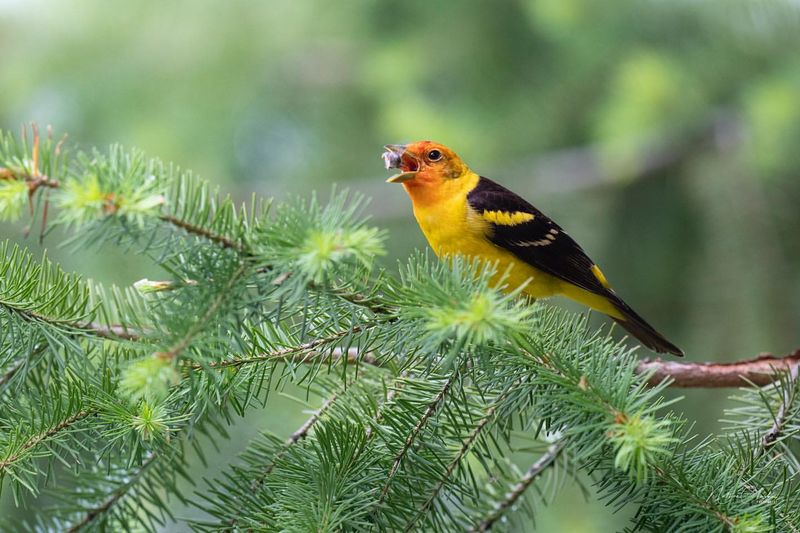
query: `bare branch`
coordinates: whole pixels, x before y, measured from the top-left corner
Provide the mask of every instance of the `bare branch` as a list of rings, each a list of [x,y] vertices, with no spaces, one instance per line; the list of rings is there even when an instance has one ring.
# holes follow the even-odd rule
[[[637,373],[641,374],[654,372],[647,383],[656,385],[667,379],[671,379],[670,387],[689,387],[712,388],[747,386],[751,384],[760,385],[766,385],[775,381],[779,376],[781,371],[790,371],[800,365],[800,349],[783,357],[777,357],[770,354],[763,354],[756,358],[742,361],[727,363],[700,363],[682,362],[644,359],[637,365]]]

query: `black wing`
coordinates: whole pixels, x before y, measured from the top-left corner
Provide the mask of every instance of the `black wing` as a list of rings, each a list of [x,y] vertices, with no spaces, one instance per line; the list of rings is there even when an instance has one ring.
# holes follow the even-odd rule
[[[494,244],[511,252],[521,260],[549,274],[597,294],[607,295],[611,292],[603,281],[595,274],[597,267],[578,244],[553,221],[525,200],[511,191],[487,178],[481,177],[478,184],[467,196],[468,202],[473,209],[488,219],[487,212],[528,213],[533,215],[533,219],[514,224],[491,223],[492,231],[488,237]]]

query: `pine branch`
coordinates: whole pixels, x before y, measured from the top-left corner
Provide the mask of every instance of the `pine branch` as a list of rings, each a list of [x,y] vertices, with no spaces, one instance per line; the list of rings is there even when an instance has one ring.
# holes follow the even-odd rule
[[[741,361],[720,363],[665,361],[661,359],[641,359],[636,368],[636,373],[641,375],[653,372],[648,381],[648,385],[655,386],[669,379],[668,387],[681,388],[719,388],[747,386],[753,384],[761,386],[772,383],[779,378],[781,370],[795,371],[800,365],[800,349],[792,353],[780,357],[769,354],[763,354],[756,358]],[[312,349],[333,342],[351,332],[345,331],[324,339],[318,339],[302,345],[247,358],[237,358],[208,364],[212,367],[240,366],[248,364],[274,360],[284,360],[299,363],[318,364]],[[360,355],[357,349],[349,348],[347,354],[348,362],[360,362],[365,364],[379,366],[380,362],[370,355]],[[309,351],[309,353],[300,357],[287,359],[288,354]],[[342,358],[342,352],[333,352],[334,361]],[[363,331],[368,327],[358,327],[355,331]],[[199,364],[192,367],[199,368]]]
[[[14,453],[0,460],[0,476],[8,468],[12,466],[26,456],[26,454],[41,444],[55,437],[60,433],[71,428],[76,423],[94,414],[95,410],[86,409],[77,412],[67,417],[45,431],[32,436],[16,449]]]
[[[262,433],[220,483],[211,486],[208,512],[220,521],[197,527],[359,530],[470,527],[484,532],[523,502],[525,491],[553,465],[568,442],[570,465],[594,473],[605,498],[638,504],[637,527],[657,529],[790,529],[798,499],[795,478],[798,461],[787,442],[797,434],[795,392],[800,353],[725,364],[642,361],[605,336],[588,334],[584,323],[492,289],[490,269],[458,258],[445,262],[414,257],[397,279],[374,268],[373,258],[382,252],[382,232],[359,219],[358,204],[338,194],[327,207],[313,201],[277,206],[274,217],[259,209],[239,208],[195,177],[133,151],[83,154],[65,171],[58,170],[57,148],[34,132],[33,146],[0,137],[0,216],[13,221],[24,216],[26,204],[46,222],[48,198],[61,210],[55,222],[74,232],[74,243],[101,242],[135,246],[174,277],[167,292],[141,299],[120,291],[101,292],[51,267],[36,270],[25,257],[0,266],[0,299],[15,309],[1,306],[2,384],[24,382],[18,401],[8,390],[1,426],[10,428],[0,471],[10,477],[15,494],[25,488],[35,495],[53,460],[62,460],[77,477],[56,487],[66,504],[52,516],[68,518],[74,529],[156,527],[171,511],[165,495],[178,494],[174,480],[184,475],[183,444],[196,445],[207,427],[224,432],[224,423],[265,399],[276,382],[306,382],[326,402],[287,439]],[[739,416],[746,440],[728,449],[705,444],[691,447],[681,417],[662,411],[666,386],[725,386],[773,382],[785,370],[783,384],[750,393]],[[520,477],[507,463],[512,430],[528,431],[541,424],[564,435]],[[23,364],[43,343],[49,351],[27,369]],[[753,457],[754,448],[767,449],[779,442],[783,453]],[[414,373],[412,379],[397,375],[398,366]]]
[[[84,325],[78,324],[74,325],[75,329],[91,332],[95,336],[113,340],[126,340],[131,341],[140,340],[145,334],[144,332],[129,328],[125,326],[117,325],[106,325],[96,322],[92,322]]]
[[[243,243],[234,241],[222,235],[217,234],[205,228],[194,225],[187,221],[171,215],[160,215],[158,219],[184,231],[188,234],[203,238],[221,246],[224,249],[232,249],[242,253],[248,253]]]
[[[334,394],[324,401],[321,407],[317,410],[296,430],[288,437],[283,447],[275,456],[270,464],[266,466],[260,477],[254,481],[253,488],[255,490],[259,488],[263,482],[264,478],[270,474],[274,468],[276,462],[284,456],[289,447],[293,446],[306,437],[314,426],[320,419],[333,405],[338,400],[338,395]]]
[[[251,490],[255,492],[261,489],[265,479],[271,474],[277,462],[282,459],[291,447],[307,437],[313,427],[327,411],[331,408],[338,398],[338,394],[334,394],[326,399],[318,410],[314,411],[310,417],[296,430],[287,438],[283,445],[272,458],[257,478],[252,481],[251,486]],[[230,527],[235,527],[238,522],[236,518],[232,518],[229,523]]]
[[[336,342],[355,333],[363,332],[376,326],[376,324],[361,324],[352,328],[335,333],[327,337],[313,340],[302,344],[248,357],[238,357],[207,363],[208,367],[217,369],[231,367],[238,367],[250,364],[276,361],[315,364],[329,360],[338,361],[345,358],[348,363],[362,363],[374,366],[380,366],[380,362],[370,354],[360,355],[357,349],[351,348],[344,352],[335,350],[329,354],[320,354],[317,350],[322,347]],[[204,364],[194,363],[189,367],[196,370],[203,368]]]
[[[136,474],[129,479],[110,494],[108,498],[99,505],[86,511],[84,516],[70,527],[66,533],[76,533],[92,525],[94,521],[101,517],[116,505],[140,479],[157,458],[159,453],[152,452],[148,458],[138,467]]]
[[[295,431],[290,436],[277,451],[255,480],[250,483],[250,490],[253,492],[260,490],[266,478],[271,474],[277,463],[284,457],[291,447],[295,445],[306,437],[313,427],[338,399],[338,395],[334,394],[327,399],[318,410],[314,411],[312,415]],[[230,527],[236,527],[238,523],[238,519],[234,517],[227,522]]]
[[[31,124],[32,134],[32,140],[30,164],[30,170],[24,167],[14,168],[6,168],[0,167],[0,180],[20,180],[25,181],[29,189],[29,196],[33,195],[39,187],[54,188],[60,187],[60,183],[58,179],[53,179],[44,174],[40,171],[41,153],[41,140],[38,125],[34,123]],[[53,148],[53,155],[56,160],[61,154],[66,137],[65,135]],[[48,127],[48,134],[47,141],[52,141],[52,129]],[[27,140],[27,131],[23,130],[23,138]]]
[[[132,326],[107,324],[94,319],[97,315],[107,319],[111,316],[130,311],[131,303],[123,305],[116,297],[114,306],[105,301],[97,301],[104,296],[105,290],[86,281],[74,274],[66,273],[45,257],[39,261],[35,261],[30,253],[4,240],[0,245],[0,313],[18,317],[22,325],[36,324],[73,337],[81,335],[117,341],[137,340],[143,333]]]
[[[329,421],[338,419],[336,413],[325,416],[333,411],[342,403],[346,404],[352,400],[352,394],[348,397],[347,392],[353,393],[355,384],[364,385],[364,381],[355,373],[347,386],[337,386],[337,391],[330,394],[321,407],[271,453],[265,465],[257,477],[250,482],[247,493],[235,495],[235,491],[221,491],[228,498],[233,493],[235,499],[241,502],[261,490],[264,483],[272,473],[277,464],[289,454],[296,445],[308,438],[312,429],[322,423],[323,417]],[[401,387],[391,385],[384,399],[379,405],[372,416],[361,416],[377,424],[382,419],[384,407],[393,400]],[[227,531],[232,527],[241,526],[240,512],[223,518],[219,524]],[[372,430],[373,425],[367,425],[364,440],[362,447],[366,448],[375,434]],[[256,466],[251,458],[245,470],[249,472]],[[346,406],[342,408],[346,411],[350,408]],[[242,485],[237,485],[236,489],[241,489]],[[231,507],[227,504],[226,509]],[[314,446],[313,441],[310,446]]]
[[[188,332],[163,355],[170,359],[174,359],[178,357],[207,326],[208,328],[208,323],[219,310],[224,303],[230,296],[230,292],[241,279],[247,270],[247,266],[243,263],[230,277],[222,289],[209,304],[206,311]]]
[[[29,173],[23,168],[14,169],[0,167],[0,180],[22,180],[28,185],[29,197],[32,198],[40,187],[51,189],[62,189],[63,185],[60,180],[53,179],[39,172],[38,167],[38,158],[40,142],[38,131],[34,124],[32,152],[32,169]],[[171,214],[160,214],[157,218],[163,222],[194,236],[206,239],[227,249],[233,249],[241,253],[249,253],[243,243],[235,241],[225,236],[194,224],[190,221]],[[112,192],[107,201],[105,211],[108,216],[116,213],[119,200],[115,199]],[[60,155],[63,139],[55,147],[54,153],[56,157]],[[46,216],[42,223],[46,225]]]
[[[705,498],[699,497],[695,491],[689,489],[683,481],[678,479],[670,472],[659,466],[654,466],[653,470],[657,475],[660,481],[668,485],[674,490],[679,492],[688,501],[699,508],[703,509],[708,513],[713,516],[722,524],[732,530],[737,523],[737,517],[729,515],[721,510],[711,497]]]
[[[486,411],[484,415],[475,426],[467,437],[462,443],[461,447],[455,456],[448,465],[444,473],[436,484],[435,484],[431,493],[405,528],[405,532],[412,531],[415,525],[422,515],[426,513],[434,501],[439,495],[446,482],[447,482],[464,459],[481,433],[487,426],[494,417],[499,405],[506,397],[509,391],[507,390],[497,397]]]
[[[64,329],[77,333],[78,332],[83,333],[100,338],[111,340],[138,340],[142,335],[141,333],[120,325],[106,325],[96,322],[83,323],[68,320],[64,320],[43,314],[8,302],[0,301],[0,308],[4,308],[9,312],[25,317],[27,320],[45,323],[57,328]]]
[[[28,356],[21,358],[17,359],[0,377],[0,389],[15,376],[14,375],[25,366],[29,358]]]
[[[389,388],[385,398],[379,407],[376,413],[373,421],[375,426],[379,425],[385,416],[385,410],[395,399],[403,387],[403,380],[408,377],[407,371],[402,371],[395,379],[395,380]],[[368,441],[372,438],[374,432],[373,430],[373,426],[368,426],[366,429],[366,433]]]
[[[460,377],[460,369],[452,372],[434,398],[427,406],[422,416],[407,437],[402,448],[395,457],[385,483],[381,491],[378,502],[379,506],[385,499],[390,489],[392,480],[399,469],[406,455],[411,449],[414,444],[416,439],[431,418],[436,412],[458,377]]]
[[[49,178],[49,177],[43,174],[28,173],[21,170],[0,167],[0,180],[4,179],[13,180],[22,180],[28,185],[30,194],[34,194],[40,187],[58,189],[61,185],[58,180]]]
[[[546,452],[536,461],[532,464],[518,482],[507,492],[502,500],[496,503],[492,511],[473,528],[470,530],[473,532],[483,532],[487,531],[514,506],[517,501],[538,477],[549,467],[554,463],[562,452],[565,444],[562,440],[549,446]]]

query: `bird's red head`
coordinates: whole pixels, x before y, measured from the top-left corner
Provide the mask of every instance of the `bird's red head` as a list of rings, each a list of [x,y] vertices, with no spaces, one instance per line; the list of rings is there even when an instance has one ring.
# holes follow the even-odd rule
[[[469,169],[454,152],[445,146],[431,141],[421,141],[404,145],[386,145],[383,157],[387,168],[397,168],[402,171],[386,181],[393,183],[403,183],[407,190],[423,187],[427,188],[440,186],[450,180],[456,179],[467,173]]]

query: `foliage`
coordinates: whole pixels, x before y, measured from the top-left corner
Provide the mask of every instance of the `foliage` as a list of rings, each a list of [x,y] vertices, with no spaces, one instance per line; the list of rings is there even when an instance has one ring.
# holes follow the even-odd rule
[[[494,267],[457,258],[442,263],[418,254],[404,263],[399,278],[376,267],[371,259],[382,251],[383,233],[362,221],[361,200],[339,192],[325,206],[315,199],[278,205],[270,212],[259,198],[241,208],[187,172],[120,147],[72,155],[60,166],[27,165],[9,146],[24,146],[46,162],[62,157],[61,146],[33,136],[1,145],[7,179],[31,188],[33,210],[43,216],[47,201],[59,207],[45,222],[47,231],[64,227],[72,247],[110,245],[147,258],[163,272],[164,280],[125,289],[98,286],[8,243],[0,251],[0,488],[11,491],[20,507],[55,501],[29,522],[2,524],[8,530],[153,530],[174,519],[171,502],[187,500],[177,481],[194,482],[205,518],[189,523],[195,530],[485,530],[531,519],[537,502],[549,501],[563,482],[581,472],[590,476],[609,505],[631,504],[638,509],[630,528],[644,530],[798,530],[798,485],[796,376],[787,376],[774,386],[744,391],[744,408],[732,413],[731,434],[694,443],[693,431],[662,397],[666,382],[652,388],[637,371],[635,354],[601,332],[591,332],[583,319],[500,293],[488,283]],[[252,408],[271,404],[270,392],[293,383],[304,386],[309,396],[325,401],[286,441],[266,431],[214,480],[200,480],[186,466],[187,454],[205,442],[226,439],[226,426]],[[523,456],[532,466],[522,473],[510,456]],[[3,216],[22,216],[9,205]]]

